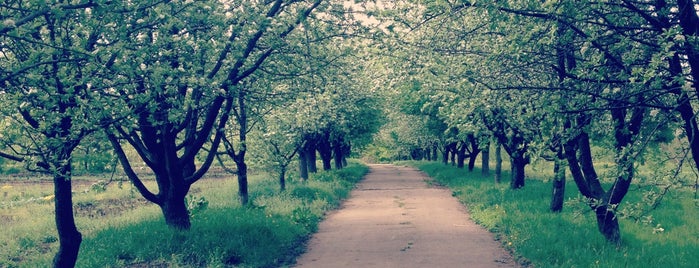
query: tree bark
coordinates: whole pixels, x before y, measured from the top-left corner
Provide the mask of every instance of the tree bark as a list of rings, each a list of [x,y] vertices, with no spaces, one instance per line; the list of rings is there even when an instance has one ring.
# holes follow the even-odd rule
[[[305,181],[308,179],[308,170],[307,155],[305,150],[299,150],[298,154],[299,162],[299,176],[303,179],[301,180]]]
[[[343,168],[343,154],[344,156],[343,148],[343,144],[341,139],[334,141],[333,152],[333,160],[335,164],[335,168],[339,170]]]
[[[614,212],[614,209],[610,208],[606,205],[602,205],[595,208],[595,212],[597,221],[598,229],[603,236],[609,241],[614,243],[618,245],[621,241],[620,228],[617,217]]]
[[[167,195],[163,195],[162,201],[159,205],[164,216],[165,221],[168,226],[180,230],[188,230],[191,226],[189,215],[185,201],[185,197],[188,190],[182,189],[177,189],[180,187],[171,187]]]
[[[467,137],[468,137],[466,141],[466,149],[468,153],[469,160],[468,167],[469,172],[472,172],[475,167],[476,158],[481,151],[478,140],[475,136],[474,134],[468,134]]]
[[[343,167],[347,167],[348,166],[347,159],[350,155],[351,157],[351,144],[349,143],[343,145],[342,163]]]
[[[240,163],[236,162],[237,166],[238,170],[237,169],[238,184],[239,188],[238,190],[240,201],[242,205],[247,205],[249,201],[248,183],[247,174],[247,165],[244,161],[240,161]]]
[[[70,177],[70,161],[68,158],[68,163],[61,168],[65,171],[60,174],[54,175],[54,194],[55,220],[58,234],[59,244],[59,249],[53,260],[53,267],[74,267],[76,263],[82,239],[82,235],[77,229],[75,222],[73,211],[72,192],[72,187]]]
[[[310,139],[306,141],[306,155],[307,171],[310,173],[317,173],[317,166],[316,162],[317,162],[316,148],[317,140],[315,139]]]
[[[511,157],[512,172],[511,177],[511,181],[510,185],[511,189],[519,189],[525,186],[525,167],[528,161],[522,157],[518,156],[516,157]]]
[[[238,190],[240,202],[243,206],[247,205],[249,200],[247,169],[247,165],[245,161],[245,158],[247,150],[247,141],[248,123],[246,99],[247,91],[242,88],[238,89],[237,100],[238,105],[236,110],[236,118],[239,124],[238,135],[240,147],[236,154],[234,146],[228,146],[229,155],[231,156],[236,164],[237,170]]]
[[[443,147],[444,150],[442,154],[442,160],[443,164],[447,165],[449,161],[449,155],[450,151],[449,146],[448,144]]]
[[[332,150],[330,142],[327,137],[329,135],[324,135],[327,136],[323,138],[319,141],[318,146],[318,151],[321,157],[321,161],[323,166],[323,170],[328,171],[326,170],[331,170]]]
[[[695,39],[699,37],[699,14],[697,14],[696,3],[692,0],[677,0],[677,6],[679,21],[682,31],[685,36],[683,46],[689,67],[689,72],[694,82],[692,84],[696,93],[699,93],[699,83],[695,83],[699,77],[699,47],[697,47]]]
[[[466,156],[467,143],[463,141],[459,142],[460,145],[455,147],[455,153],[457,157],[457,168],[463,169]]]
[[[693,82],[691,83],[696,93],[699,93],[699,54],[699,48],[691,40],[696,40],[699,35],[699,16],[697,13],[695,1],[687,0],[677,0],[677,9],[679,12],[679,20],[682,31],[685,36],[683,44],[685,55],[689,64],[689,72]],[[681,85],[673,85],[672,90],[679,96],[678,101],[679,105],[678,110],[684,121],[684,127],[693,157],[695,167],[699,168],[699,129],[694,111],[687,93],[680,90]],[[670,63],[670,69],[673,76],[680,76],[683,72],[680,57],[676,52]]]
[[[552,184],[552,196],[551,201],[550,208],[552,212],[561,212],[563,207],[565,191],[565,166],[563,161],[565,161],[562,152],[562,147],[554,163],[554,176]]]
[[[502,154],[501,145],[497,142],[496,141],[495,148],[495,158],[496,156],[495,163],[495,172],[494,179],[496,184],[500,183],[502,179]]]
[[[431,150],[430,150],[432,154],[432,161],[437,161],[439,160],[438,153],[438,147],[436,143],[435,143],[431,145]]]
[[[475,167],[475,163],[477,159],[477,156],[480,152],[480,150],[473,150],[475,151],[470,154],[469,155],[468,169],[471,173],[473,171]]]
[[[490,174],[490,153],[489,155],[490,149],[490,142],[488,142],[482,151],[481,156],[481,175],[485,177],[489,176]]]
[[[284,192],[286,189],[286,181],[285,176],[286,170],[286,166],[282,166],[284,167],[280,167],[279,174],[279,180],[280,188],[280,192]]]

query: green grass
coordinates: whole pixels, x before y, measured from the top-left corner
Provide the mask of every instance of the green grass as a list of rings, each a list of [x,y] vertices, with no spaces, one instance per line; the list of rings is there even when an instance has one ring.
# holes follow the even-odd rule
[[[193,185],[188,198],[195,200],[204,200],[209,204],[192,214],[192,228],[185,232],[172,230],[166,226],[157,206],[138,200],[139,194],[133,192],[130,186],[119,187],[111,185],[101,192],[78,190],[74,197],[76,205],[88,208],[84,213],[76,213],[77,225],[84,238],[78,260],[77,267],[269,267],[291,266],[295,259],[305,248],[304,244],[317,227],[325,212],[338,206],[368,170],[366,166],[351,162],[349,167],[341,170],[313,174],[307,182],[295,180],[287,182],[287,192],[279,193],[279,188],[274,175],[261,174],[250,177],[250,206],[242,207],[238,202],[236,181],[234,177],[223,179],[205,179]],[[0,208],[0,216],[11,219],[3,223],[4,230],[0,236],[0,267],[48,267],[57,248],[55,229],[52,220],[52,202],[34,201],[24,204]],[[98,208],[102,212],[107,212],[104,216],[94,215]]]
[[[521,263],[530,264],[536,267],[695,267],[699,260],[699,211],[692,193],[678,190],[667,196],[658,208],[650,212],[653,220],[635,221],[629,218],[620,218],[623,246],[617,247],[607,242],[598,231],[594,216],[585,205],[580,202],[580,196],[573,182],[569,180],[566,186],[566,201],[563,212],[557,214],[549,212],[551,184],[542,180],[546,175],[528,171],[534,178],[529,177],[524,188],[519,190],[509,190],[508,174],[503,174],[504,181],[497,186],[491,178],[481,177],[479,169],[472,172],[433,162],[410,162],[433,177],[437,182],[451,188],[453,192],[468,208],[474,220],[496,234],[503,246],[511,250]],[[631,191],[622,207],[641,199],[642,191]]]
[[[197,215],[192,221],[193,226],[191,230],[183,232],[170,229],[160,220],[149,220],[121,227],[108,229],[97,233],[86,240],[82,247],[84,252],[78,262],[78,267],[120,267],[129,265],[142,264],[151,266],[159,264],[172,266],[211,267],[236,266],[249,267],[272,267],[289,262],[291,253],[296,253],[309,232],[306,228],[285,215],[267,213],[263,210],[240,208],[218,208],[207,210]]]

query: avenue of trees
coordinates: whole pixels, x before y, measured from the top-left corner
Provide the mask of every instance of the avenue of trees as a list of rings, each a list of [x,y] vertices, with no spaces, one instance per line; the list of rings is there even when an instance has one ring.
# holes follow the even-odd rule
[[[378,129],[380,111],[371,93],[376,85],[359,82],[356,76],[365,72],[359,51],[366,43],[355,43],[354,39],[367,34],[369,29],[358,21],[345,5],[328,1],[111,1],[87,0],[83,1],[7,1],[0,5],[0,79],[2,104],[2,157],[20,163],[28,170],[53,176],[59,249],[54,259],[54,267],[71,267],[75,265],[82,238],[75,225],[71,185],[74,166],[86,172],[99,170],[88,159],[99,159],[101,164],[119,162],[120,169],[145,199],[160,206],[166,225],[181,230],[190,229],[190,223],[185,198],[192,184],[202,178],[217,161],[236,172],[239,188],[238,202],[247,203],[247,152],[258,158],[252,161],[276,167],[283,190],[285,171],[295,156],[321,153],[325,169],[330,169],[330,157],[335,159],[335,168],[342,168],[353,147],[369,143],[372,132]],[[157,189],[147,188],[142,168],[154,174]]]
[[[74,267],[82,238],[73,221],[71,179],[75,173],[113,171],[118,167],[147,200],[158,205],[168,226],[184,231],[191,227],[185,199],[190,188],[216,164],[237,175],[239,193],[230,202],[249,203],[247,176],[249,165],[273,170],[283,191],[291,169],[303,180],[319,169],[343,168],[349,155],[365,147],[367,160],[423,159],[438,161],[473,170],[479,155],[483,174],[489,174],[493,154],[495,182],[500,182],[501,157],[509,157],[511,166],[510,188],[526,191],[525,167],[536,161],[553,161],[551,211],[561,211],[568,173],[595,215],[600,233],[612,243],[621,242],[618,220],[623,199],[635,182],[671,187],[682,183],[679,170],[684,166],[699,168],[699,127],[695,111],[699,105],[699,19],[696,2],[687,0],[584,1],[551,0],[473,1],[460,0],[340,1],[302,0],[228,1],[29,1],[9,0],[0,5],[0,154],[5,163],[16,162],[28,170],[50,175],[54,182],[56,221],[60,248],[53,262],[56,267]],[[639,165],[652,160],[675,164],[639,177]],[[141,168],[155,176],[157,189],[147,188]]]
[[[525,167],[534,161],[545,160],[555,162],[551,209],[558,212],[562,207],[566,172],[570,175],[595,215],[600,232],[612,243],[620,243],[618,214],[625,196],[635,181],[665,188],[682,185],[680,168],[684,165],[696,169],[699,165],[696,113],[699,75],[699,18],[694,1],[494,1],[436,1],[397,1],[379,10],[386,28],[394,38],[389,42],[398,51],[383,59],[396,67],[392,95],[399,108],[387,116],[397,119],[381,130],[372,156],[399,159],[435,159],[439,153],[445,163],[467,157],[474,158],[479,152],[493,147],[505,151],[511,162],[511,189],[525,187]],[[652,159],[669,165],[642,177],[637,176],[638,166]],[[656,192],[647,194],[652,201],[660,195]]]

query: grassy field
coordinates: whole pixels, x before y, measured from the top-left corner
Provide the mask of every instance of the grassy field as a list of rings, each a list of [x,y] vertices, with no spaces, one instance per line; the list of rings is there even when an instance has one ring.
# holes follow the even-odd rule
[[[658,207],[640,218],[620,217],[623,244],[618,248],[606,241],[598,231],[594,215],[582,201],[575,184],[569,179],[566,186],[566,201],[563,213],[555,214],[549,211],[551,183],[546,181],[547,175],[530,170],[526,186],[519,190],[509,190],[509,173],[502,174],[505,181],[498,185],[494,183],[492,177],[482,177],[478,168],[472,172],[434,162],[408,162],[427,173],[439,183],[451,188],[454,195],[466,204],[474,220],[496,234],[504,246],[513,252],[521,263],[539,267],[696,267],[699,261],[699,206],[693,190],[672,190]],[[644,192],[634,187],[621,206],[634,206],[642,203]]]
[[[77,226],[84,236],[77,267],[282,267],[292,264],[296,256],[304,251],[305,243],[327,210],[336,208],[368,170],[366,166],[351,162],[349,167],[341,170],[314,174],[306,183],[295,180],[288,182],[286,193],[279,193],[279,188],[274,175],[255,175],[250,178],[251,206],[241,207],[238,202],[236,180],[232,178],[217,178],[205,179],[194,184],[187,199],[192,213],[192,229],[186,232],[174,231],[165,225],[158,207],[143,200],[128,183],[119,184],[115,182],[104,187],[89,180],[76,180],[74,197]],[[57,248],[57,242],[53,220],[52,185],[48,183],[18,183],[0,182],[0,223],[3,227],[0,237],[0,267],[48,267]]]

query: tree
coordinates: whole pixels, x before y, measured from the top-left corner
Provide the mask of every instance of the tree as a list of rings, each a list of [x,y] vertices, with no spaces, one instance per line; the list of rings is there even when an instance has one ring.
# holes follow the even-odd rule
[[[314,94],[313,98],[304,98],[298,99],[296,104],[298,108],[297,121],[301,123],[297,128],[301,130],[306,149],[302,154],[306,156],[315,155],[315,150],[318,150],[325,170],[330,170],[334,159],[336,168],[342,168],[344,160],[350,151],[352,146],[361,147],[366,145],[383,121],[376,98],[372,96],[371,88],[366,88],[357,82],[360,78],[353,80],[351,76],[354,72],[346,71],[343,79],[339,79],[325,84],[325,88],[318,94]]]
[[[259,128],[261,141],[257,141],[260,143],[260,153],[264,155],[258,157],[265,161],[265,166],[272,166],[274,170],[278,173],[278,179],[281,191],[285,191],[286,187],[286,175],[289,166],[300,149],[300,139],[298,130],[293,127],[291,120],[293,117],[291,112],[284,109],[271,112],[265,116],[265,119],[260,122]]]
[[[625,1],[622,5],[589,2],[583,5],[566,2],[554,2],[548,5],[531,2],[520,5],[494,5],[495,9],[528,20],[538,20],[556,25],[553,38],[546,42],[536,42],[555,49],[557,64],[551,64],[558,77],[557,82],[548,87],[554,94],[566,99],[564,103],[554,102],[562,113],[558,122],[564,122],[566,132],[561,137],[566,158],[575,181],[582,195],[588,198],[588,204],[596,214],[599,230],[610,242],[619,243],[620,238],[616,212],[634,177],[634,165],[643,154],[648,138],[658,134],[655,130],[665,128],[668,121],[648,118],[651,111],[661,112],[667,100],[664,93],[668,88],[663,84],[674,79],[663,76],[667,73],[657,64],[667,57],[664,38],[645,24],[648,19],[668,13],[656,11],[665,7],[657,5],[653,6]],[[613,185],[606,191],[595,171],[590,147],[593,142],[598,146],[608,148],[615,156],[616,171],[609,182]],[[647,10],[651,13],[638,12],[639,5],[645,5],[639,10]],[[638,66],[649,66],[645,72]],[[590,18],[586,14],[595,14],[595,18]],[[555,149],[560,155],[560,144]],[[590,136],[600,137],[593,141]],[[612,135],[606,136],[610,129]]]
[[[225,92],[211,87],[228,86],[214,82],[222,76],[219,72],[223,61],[229,53],[225,47],[213,45],[210,39],[223,32],[223,13],[206,14],[210,21],[204,21],[203,11],[213,3],[200,2],[191,4],[169,3],[148,7],[135,2],[132,8],[138,15],[124,18],[125,25],[120,25],[130,41],[112,51],[118,65],[112,68],[124,82],[113,90],[112,109],[121,109],[132,112],[125,121],[109,126],[105,131],[127,176],[142,195],[148,200],[160,206],[167,225],[177,229],[186,229],[190,227],[189,216],[184,199],[191,185],[204,175],[213,160],[212,154],[206,157],[206,161],[198,170],[195,162],[196,156],[206,142],[213,129],[221,129],[225,122],[226,112],[231,106],[230,101],[226,102]],[[126,158],[124,141],[138,153],[142,161],[154,172],[158,187],[157,194],[147,188],[132,166],[133,159]],[[201,60],[218,57],[218,62],[208,70]],[[220,141],[220,132],[216,131],[215,147]]]
[[[611,221],[633,178],[633,165],[643,154],[644,139],[657,135],[650,129],[664,129],[668,124],[667,111],[675,111],[667,101],[673,99],[668,92],[679,92],[682,71],[664,66],[665,59],[683,59],[692,53],[673,54],[685,38],[668,29],[649,26],[659,21],[680,22],[680,14],[692,14],[684,18],[695,18],[696,12],[682,13],[681,9],[660,1],[640,2],[624,1],[620,4],[601,2],[574,3],[567,1],[509,1],[493,3],[453,3],[437,1],[420,3],[418,21],[396,20],[407,25],[409,30],[404,42],[421,50],[410,63],[419,67],[424,81],[430,81],[430,103],[439,103],[440,113],[448,124],[462,131],[471,126],[478,128],[486,127],[510,155],[513,168],[512,188],[523,186],[523,168],[532,158],[547,157],[554,150],[557,172],[560,176],[562,146],[569,164],[573,164],[569,156],[583,153],[568,153],[573,149],[579,150],[585,146],[565,147],[566,141],[579,139],[573,133],[594,131],[600,139],[592,141],[614,153],[618,172],[611,183],[616,186],[608,191],[601,189],[596,194],[582,193],[591,200],[591,208],[598,213],[600,231],[612,242],[618,242],[618,226]],[[574,176],[576,183],[588,183],[578,188],[589,187],[596,179],[596,173],[591,181]],[[562,193],[563,177],[557,177],[554,190],[557,195]],[[684,104],[685,118],[693,119],[693,112]],[[647,118],[649,111],[662,115],[652,119]],[[610,129],[616,134],[609,136],[599,135]],[[691,66],[680,61],[669,66]],[[565,122],[569,122],[566,132],[559,131]],[[585,115],[588,119],[580,120],[574,115]],[[678,103],[688,103],[686,98]]]
[[[530,145],[540,129],[539,124],[549,109],[545,105],[544,95],[532,90],[531,82],[548,81],[551,74],[539,70],[532,62],[548,62],[545,53],[537,52],[538,46],[530,47],[526,40],[536,40],[547,30],[544,26],[523,31],[512,25],[470,16],[478,11],[468,9],[461,5],[442,5],[436,4],[427,8],[424,22],[419,23],[419,29],[413,30],[424,37],[415,41],[415,46],[422,49],[429,48],[431,53],[423,62],[428,61],[425,73],[434,85],[429,94],[434,102],[441,102],[440,115],[448,124],[473,137],[494,137],[511,157],[512,171],[511,188],[516,189],[524,186],[524,168],[531,159]],[[488,139],[478,138],[478,146],[473,146],[475,154]],[[521,36],[509,37],[511,32],[527,32],[529,36]],[[520,49],[525,52],[511,53],[503,48]]]
[[[270,108],[270,100],[263,97],[270,92],[267,86],[263,85],[266,82],[256,76],[246,80],[236,89],[233,109],[232,110],[233,120],[226,126],[222,139],[225,151],[217,153],[226,155],[235,162],[236,168],[235,172],[238,182],[238,193],[241,204],[247,205],[249,200],[247,175],[248,167],[246,160],[249,144],[248,137],[248,133],[252,131],[255,125],[264,125],[263,117]],[[289,165],[280,159],[274,159],[279,164]],[[275,158],[280,157],[279,154],[270,154]]]
[[[118,115],[105,112],[106,103],[104,84],[100,82],[109,76],[110,72],[105,72],[113,62],[102,60],[99,55],[102,48],[107,45],[99,38],[110,33],[104,26],[114,20],[114,13],[108,11],[117,6],[99,1],[87,1],[80,3],[35,3],[31,1],[10,1],[0,6],[0,17],[3,21],[0,31],[0,59],[0,78],[3,122],[15,124],[16,128],[5,132],[8,139],[3,139],[4,151],[0,156],[25,163],[27,169],[53,176],[55,217],[60,247],[53,260],[53,267],[71,267],[76,264],[82,236],[75,225],[72,198],[73,153],[83,139],[100,128],[102,124],[119,119]]]
[[[337,168],[343,168],[353,147],[363,147],[371,141],[371,137],[383,121],[375,95],[377,85],[373,85],[369,54],[369,45],[363,43],[363,39],[354,37],[367,30],[364,26],[356,23],[356,19],[348,11],[348,20],[353,27],[342,26],[342,34],[338,35],[326,30],[309,33],[309,39],[320,41],[305,42],[306,48],[304,56],[310,72],[301,79],[289,82],[285,85],[298,91],[295,101],[285,108],[296,112],[295,129],[299,130],[301,139],[301,147],[299,151],[299,161],[307,165],[299,167],[303,178],[306,171],[315,173],[316,151],[320,157],[325,171],[331,169],[333,159]],[[313,29],[325,29],[322,27],[314,27]]]
[[[189,2],[168,2],[150,9],[137,13],[139,17],[126,18],[123,32],[128,35],[130,42],[114,53],[119,63],[119,69],[127,84],[116,89],[114,102],[122,109],[134,111],[129,120],[106,130],[128,177],[146,199],[159,205],[169,226],[179,229],[189,229],[190,223],[184,200],[190,186],[204,175],[212,163],[230,114],[240,95],[241,82],[257,71],[290,33],[320,5],[322,1],[285,1],[280,0],[262,3],[250,2],[232,4],[215,1]],[[147,189],[133,169],[124,152],[122,139],[137,151],[141,159],[155,174],[158,185],[158,194]],[[201,151],[204,161],[198,169],[196,160]],[[214,136],[207,151],[202,149],[210,139],[210,135]]]

